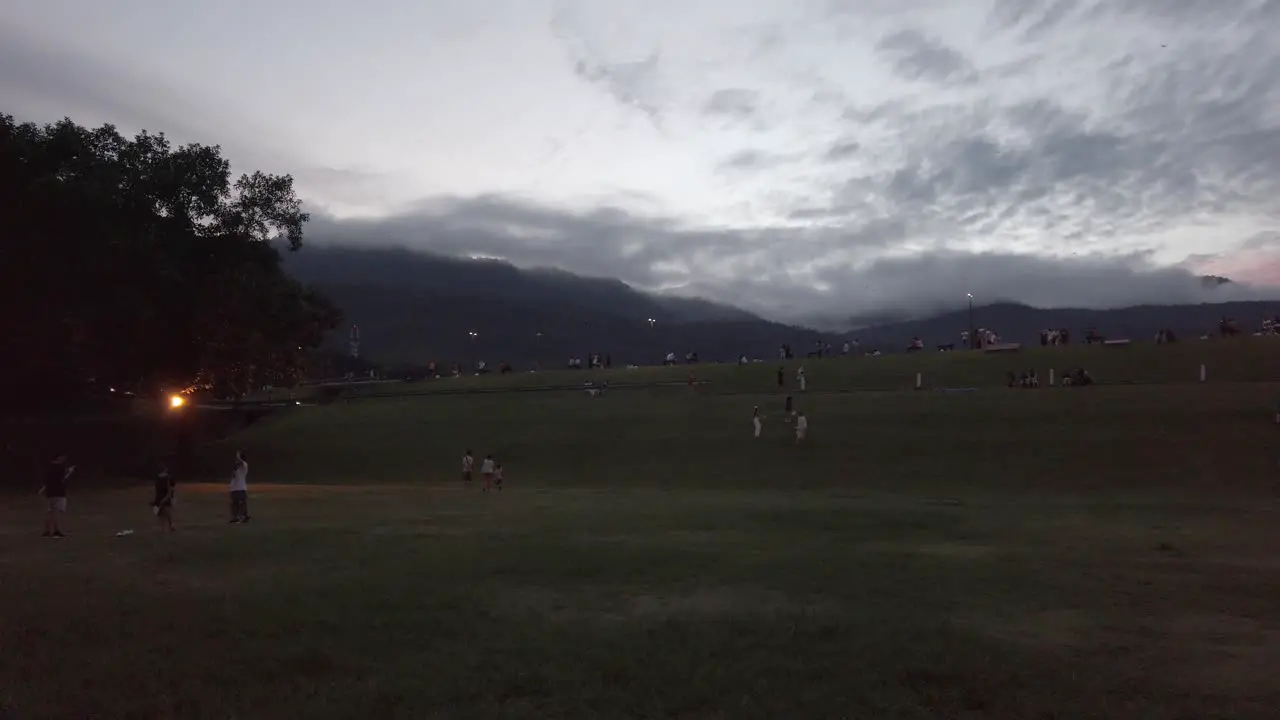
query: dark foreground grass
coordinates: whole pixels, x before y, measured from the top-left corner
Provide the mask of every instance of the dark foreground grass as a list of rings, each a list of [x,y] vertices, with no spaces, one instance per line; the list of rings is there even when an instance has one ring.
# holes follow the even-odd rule
[[[255,457],[253,477],[299,483],[254,486],[253,525],[226,526],[221,486],[182,486],[177,535],[151,533],[147,489],[75,493],[66,541],[41,540],[36,498],[9,498],[0,514],[0,696],[28,717],[450,717],[1270,718],[1280,698],[1280,582],[1268,387],[940,393],[810,398],[813,444],[797,449],[773,414],[761,443],[749,438],[749,400],[650,393],[602,398],[440,398],[355,404],[272,418],[242,437]],[[499,496],[458,487],[456,457],[461,443],[502,449],[512,486]]]
[[[951,717],[1268,717],[1280,696],[1273,670],[1280,661],[1280,572],[1271,510],[1224,500],[1191,504],[1034,497],[954,504],[900,496],[773,491],[513,490],[491,498],[454,489],[269,486],[255,494],[256,524],[231,528],[221,523],[222,493],[185,488],[177,535],[146,533],[148,516],[137,494],[114,493],[78,498],[68,541],[33,539],[29,514],[5,512],[0,676],[7,698],[28,717]],[[111,533],[127,525],[145,532],[118,540]]]

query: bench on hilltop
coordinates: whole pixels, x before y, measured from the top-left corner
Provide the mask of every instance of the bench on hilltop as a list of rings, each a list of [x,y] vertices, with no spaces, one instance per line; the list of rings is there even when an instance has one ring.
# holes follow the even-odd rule
[[[1018,343],[1001,343],[997,344],[991,344],[984,347],[984,352],[992,353],[1003,352],[1015,352],[1020,350],[1021,345]]]

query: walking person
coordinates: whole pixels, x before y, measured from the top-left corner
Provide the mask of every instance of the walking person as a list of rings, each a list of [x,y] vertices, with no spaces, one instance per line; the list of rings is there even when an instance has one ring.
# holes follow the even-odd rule
[[[42,537],[51,538],[66,538],[60,527],[60,516],[67,511],[67,482],[75,470],[75,466],[69,464],[65,454],[58,454],[46,470],[44,483],[39,493],[45,497],[47,505]]]
[[[803,412],[798,412],[795,426],[796,440],[797,444],[799,444],[805,440],[807,434],[808,420]]]
[[[162,464],[155,479],[155,493],[152,505],[160,528],[173,532],[175,529],[173,524],[172,511],[176,486],[176,481],[166,465]]]
[[[759,407],[756,405],[753,409],[753,419],[754,437],[759,438],[762,432],[762,423],[763,417],[761,416]]]
[[[247,502],[247,476],[249,469],[245,452],[241,450],[236,452],[236,459],[232,477],[229,487],[230,493],[231,518],[229,523],[247,523],[250,519]]]
[[[487,492],[491,489],[495,468],[495,462],[491,454],[487,454],[482,462],[481,469],[481,473],[484,480],[484,491]]]
[[[474,463],[474,458],[470,449],[466,449],[462,458],[462,480],[468,484],[472,479],[472,474]]]

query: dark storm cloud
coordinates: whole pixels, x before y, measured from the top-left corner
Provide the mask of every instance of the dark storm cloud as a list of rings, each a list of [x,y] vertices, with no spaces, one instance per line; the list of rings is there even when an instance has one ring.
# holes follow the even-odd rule
[[[929,37],[914,29],[904,29],[890,34],[882,38],[877,45],[878,52],[887,59],[898,74],[907,80],[925,80],[937,82],[972,82],[978,78],[971,62],[960,52],[935,38]]]
[[[1280,249],[1280,231],[1265,231],[1252,236],[1242,243],[1240,247],[1244,250],[1271,250]]]
[[[643,287],[656,287],[727,267],[756,276],[784,277],[788,272],[778,258],[784,252],[794,261],[811,261],[830,256],[833,252],[878,252],[906,238],[906,226],[899,220],[878,221],[845,230],[820,232],[786,229],[746,230],[688,230],[671,221],[638,217],[614,208],[579,213],[561,212],[495,197],[465,200],[442,200],[427,202],[405,214],[377,220],[337,220],[313,210],[314,217],[307,229],[308,240],[322,243],[404,247],[448,255],[496,256],[506,258],[518,265],[558,267],[590,275],[616,277]]]
[[[615,208],[568,214],[493,197],[425,203],[413,212],[387,219],[338,221],[318,213],[306,230],[309,242],[379,247],[403,247],[447,255],[502,257],[524,267],[558,267],[593,276],[615,277],[644,289],[666,288],[736,304],[775,319],[803,320],[816,314],[926,313],[954,306],[970,291],[980,298],[1022,301],[1040,306],[1111,307],[1149,302],[1173,303],[1252,298],[1265,294],[1243,285],[1208,293],[1188,270],[1153,268],[1143,256],[1112,257],[1042,258],[1004,253],[973,254],[939,250],[896,258],[876,257],[909,239],[913,229],[901,219],[881,219],[839,229],[807,230],[687,230],[673,222],[640,218]]]
[[[776,167],[794,160],[793,156],[750,149],[744,149],[730,155],[719,163],[718,169],[723,172],[744,172],[764,170]]]
[[[1036,307],[1102,309],[1147,304],[1189,304],[1243,300],[1276,299],[1280,294],[1273,289],[1234,284],[1208,290],[1195,274],[1183,269],[1153,267],[1140,257],[1099,256],[1059,259],[1000,253],[962,253],[942,251],[901,258],[883,259],[858,269],[834,267],[818,273],[815,282],[786,284],[748,279],[733,282],[691,281],[681,292],[718,298],[722,301],[748,307],[773,318],[800,321],[813,316],[816,307],[829,317],[893,315],[917,316],[957,309],[964,306],[971,292],[980,304],[1013,300]]]
[[[1081,0],[996,0],[987,20],[994,29],[1019,31],[1026,40],[1034,39],[1052,31],[1081,9],[1084,4]]]
[[[704,107],[704,112],[710,115],[725,116],[741,119],[749,118],[758,110],[760,101],[759,94],[755,91],[742,88],[725,88],[717,91],[709,97]]]
[[[550,29],[568,54],[575,74],[586,83],[599,87],[621,105],[632,108],[644,114],[655,127],[661,129],[663,121],[663,110],[656,101],[655,85],[661,53],[655,50],[643,58],[618,61],[607,59],[576,28],[571,12],[563,9],[552,18]]]
[[[662,109],[652,98],[649,86],[653,81],[659,57],[656,52],[643,59],[621,62],[604,62],[590,58],[579,58],[574,65],[575,73],[585,81],[601,87],[620,104],[636,109],[648,117],[656,127],[662,124]]]
[[[831,161],[843,160],[855,156],[861,148],[861,144],[853,140],[845,140],[833,144],[827,150],[824,155],[825,159]]]

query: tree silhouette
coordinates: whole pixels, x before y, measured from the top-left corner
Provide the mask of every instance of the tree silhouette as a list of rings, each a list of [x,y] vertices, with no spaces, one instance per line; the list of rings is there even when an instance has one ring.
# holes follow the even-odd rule
[[[65,401],[108,386],[144,393],[198,387],[236,394],[264,382],[285,382],[298,375],[304,350],[316,346],[339,319],[335,307],[323,296],[286,275],[272,240],[283,240],[291,252],[302,247],[303,226],[308,218],[294,193],[292,178],[255,172],[232,182],[229,164],[217,146],[189,145],[174,148],[163,135],[144,132],[129,140],[110,125],[87,130],[68,119],[41,127],[0,114],[0,331],[11,347],[0,388],[4,402]]]

